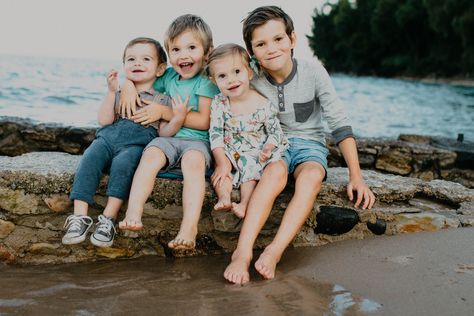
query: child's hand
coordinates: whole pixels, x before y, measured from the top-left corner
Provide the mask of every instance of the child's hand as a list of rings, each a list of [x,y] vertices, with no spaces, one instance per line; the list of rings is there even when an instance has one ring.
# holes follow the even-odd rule
[[[362,205],[362,209],[367,209],[365,208],[371,209],[375,201],[375,196],[367,185],[361,177],[356,179],[351,179],[347,187],[347,192],[348,196],[351,201],[353,200],[353,191],[357,191],[357,199],[354,205],[357,208],[364,199],[364,204]]]
[[[122,117],[131,118],[135,114],[136,110],[136,106],[137,104],[141,106],[141,101],[133,82],[129,80],[125,80],[125,81],[121,88],[120,101],[120,113]]]
[[[187,105],[189,100],[189,95],[183,102],[180,96],[178,94],[177,100],[176,98],[172,98],[172,103],[173,119],[176,119],[180,121],[184,122],[186,116],[192,109],[190,106],[188,109]]]
[[[161,105],[157,103],[153,103],[152,101],[144,100],[142,102],[149,106],[147,106],[142,108],[135,112],[135,113],[131,118],[135,123],[139,123],[143,125],[147,125],[154,122],[159,120],[162,116]]]
[[[266,144],[263,148],[259,153],[259,161],[263,163],[264,162],[271,158],[273,149],[275,148],[275,146],[270,144]]]
[[[232,167],[230,163],[225,164],[225,163],[217,165],[216,165],[215,169],[212,175],[211,176],[211,182],[214,187],[215,187],[221,183],[219,182],[225,178],[225,177],[229,177],[232,181],[232,174],[231,176]]]
[[[109,92],[115,93],[117,91],[118,85],[118,72],[112,68],[107,75],[107,83]]]

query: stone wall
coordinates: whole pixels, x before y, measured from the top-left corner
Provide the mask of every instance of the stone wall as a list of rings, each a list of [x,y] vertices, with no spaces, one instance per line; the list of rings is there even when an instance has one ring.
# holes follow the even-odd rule
[[[241,223],[233,214],[226,212],[216,212],[211,210],[217,198],[208,183],[200,222],[196,251],[182,253],[172,251],[165,246],[178,231],[182,216],[181,181],[157,178],[153,192],[146,204],[143,220],[145,228],[138,233],[119,233],[112,248],[96,248],[87,241],[79,245],[67,246],[61,244],[62,227],[67,216],[72,213],[72,206],[68,198],[75,169],[81,156],[57,152],[34,152],[14,157],[0,156],[0,261],[23,264],[61,263],[89,261],[116,258],[131,258],[148,255],[172,256],[218,254],[230,252],[235,248]],[[293,242],[293,246],[315,246],[340,240],[371,237],[381,234],[389,235],[420,231],[433,231],[446,228],[474,225],[474,191],[456,183],[440,180],[425,181],[417,178],[404,177],[368,170],[363,171],[364,178],[377,196],[377,202],[372,210],[355,210],[346,197],[347,168],[329,168],[328,177],[309,217]],[[291,182],[276,201],[270,217],[256,243],[255,248],[261,248],[268,244],[275,233],[292,193]],[[104,176],[95,198],[96,203],[90,213],[95,219],[105,205],[105,187],[108,176]],[[238,199],[238,191],[233,191],[234,198]]]
[[[377,170],[382,172],[428,180],[441,179],[457,182],[474,189],[474,143],[466,141],[461,143],[454,140],[437,137],[410,135],[400,135],[399,139],[357,139],[361,167],[365,169]],[[94,138],[95,129],[66,127],[56,124],[34,124],[31,120],[7,117],[0,117],[0,155],[15,156],[34,151],[58,151],[73,154],[81,154]],[[330,167],[338,167],[345,166],[343,158],[339,151],[328,138],[330,153],[328,158]]]

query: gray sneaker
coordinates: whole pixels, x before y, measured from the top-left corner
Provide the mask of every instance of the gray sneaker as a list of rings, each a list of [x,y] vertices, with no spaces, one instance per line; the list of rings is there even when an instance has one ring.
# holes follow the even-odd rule
[[[99,247],[108,247],[112,246],[113,242],[116,232],[115,224],[115,219],[109,218],[103,215],[99,215],[95,230],[90,238],[91,243]]]
[[[92,218],[88,216],[78,215],[71,215],[67,217],[65,222],[64,227],[67,231],[65,235],[64,235],[62,239],[62,243],[68,245],[80,243],[84,241],[89,230],[91,229],[93,222]]]

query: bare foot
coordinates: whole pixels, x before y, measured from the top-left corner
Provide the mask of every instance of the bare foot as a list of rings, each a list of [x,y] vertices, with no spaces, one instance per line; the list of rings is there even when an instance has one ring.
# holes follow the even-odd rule
[[[280,259],[280,256],[277,255],[267,248],[266,248],[255,263],[255,269],[261,274],[263,278],[268,279],[273,279],[275,275],[276,266]]]
[[[214,208],[214,210],[219,211],[225,211],[230,209],[231,207],[231,199],[229,195],[221,197],[215,205]]]
[[[133,218],[131,215],[130,217],[126,215],[126,216],[123,220],[119,222],[119,228],[123,230],[138,231],[142,229],[143,227],[143,225],[140,219]]]
[[[168,247],[172,249],[181,250],[191,250],[195,248],[195,237],[187,236],[186,235],[179,232],[177,236],[172,240],[168,243]]]
[[[236,216],[240,218],[244,218],[246,214],[247,206],[247,204],[241,203],[237,203],[233,202],[232,205],[232,211]]]
[[[249,275],[249,271],[248,271],[251,259],[247,259],[243,257],[239,257],[234,251],[231,262],[227,267],[224,273],[224,278],[230,282],[236,284],[240,284],[242,285],[249,282],[250,278]]]

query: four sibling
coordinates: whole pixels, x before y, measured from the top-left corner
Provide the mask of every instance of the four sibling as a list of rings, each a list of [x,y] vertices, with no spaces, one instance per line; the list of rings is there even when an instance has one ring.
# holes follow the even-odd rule
[[[124,220],[119,223],[121,229],[138,230],[142,228],[141,217],[144,205],[153,188],[158,171],[183,172],[183,219],[177,236],[167,245],[171,248],[190,249],[195,247],[197,228],[204,197],[205,175],[211,165],[210,148],[215,160],[215,168],[210,179],[219,198],[214,210],[231,210],[235,215],[244,219],[237,246],[223,275],[229,282],[241,284],[249,281],[249,268],[255,241],[270,213],[275,199],[286,186],[288,174],[292,174],[295,180],[295,192],[288,206],[276,235],[254,264],[256,269],[265,279],[273,278],[278,261],[309,215],[326,175],[328,154],[322,120],[325,119],[346,161],[349,171],[348,197],[353,201],[353,191],[358,192],[355,207],[371,208],[376,199],[363,180],[358,161],[356,145],[348,119],[326,71],[319,61],[306,61],[292,58],[296,40],[291,18],[277,6],[265,6],[253,10],[244,21],[243,34],[247,50],[258,62],[258,70],[252,69],[249,56],[243,48],[234,44],[222,45],[213,50],[211,30],[202,19],[194,15],[179,16],[169,27],[165,37],[165,45],[172,67],[165,70],[166,56],[148,42],[131,42],[124,52],[124,67],[126,78],[121,94],[117,93],[117,72],[110,72],[108,79],[109,91],[98,114],[101,125],[111,124],[99,129],[96,139],[84,154],[78,169],[71,194],[74,204],[74,213],[66,221],[67,231],[62,243],[71,244],[83,241],[92,224],[92,219],[87,216],[87,207],[91,202],[102,171],[109,168],[108,203],[90,240],[97,246],[111,246],[115,232],[115,220],[123,201],[128,198],[128,207]],[[232,203],[230,196],[233,187],[240,187],[241,203]],[[120,103],[121,114],[134,120],[120,118],[114,121]],[[153,124],[160,119],[158,138]],[[212,82],[201,73],[205,67]],[[171,100],[155,91],[171,96]],[[126,152],[127,159],[121,159]]]

